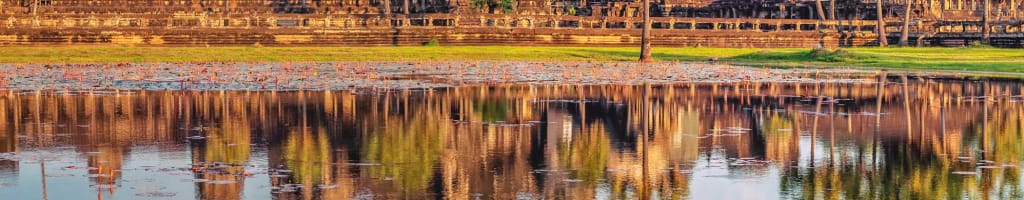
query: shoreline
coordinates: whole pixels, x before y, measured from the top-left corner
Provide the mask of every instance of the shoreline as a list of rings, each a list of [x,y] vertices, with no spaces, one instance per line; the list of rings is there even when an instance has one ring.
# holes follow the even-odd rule
[[[693,83],[777,82],[806,83],[852,83],[869,82],[862,77],[873,75],[874,71],[846,69],[776,69],[693,62],[658,62],[643,66],[635,62],[479,62],[280,62],[258,63],[173,63],[103,64],[70,64],[60,65],[38,64],[0,64],[0,90],[136,90],[235,91],[343,90],[377,88],[382,89],[418,89],[484,85],[520,84],[525,85],[557,85],[561,84],[584,85],[618,84],[627,85]]]
[[[487,61],[496,62],[627,62],[636,60],[640,48],[632,47],[560,47],[538,46],[433,46],[331,47],[299,46],[295,47],[262,47],[240,46],[189,47],[83,46],[72,45],[56,47],[19,46],[0,48],[0,63],[29,64],[99,63],[103,64],[132,63],[261,62],[479,62]],[[985,47],[965,48],[938,48],[934,47],[910,48],[875,48],[867,47],[834,49],[823,51],[813,51],[809,48],[712,48],[690,47],[656,47],[652,50],[654,59],[665,62],[702,62],[712,60],[733,65],[747,65],[755,67],[788,68],[854,68],[899,70],[903,69],[932,71],[943,70],[953,72],[995,72],[1002,75],[1024,78],[1024,50]]]

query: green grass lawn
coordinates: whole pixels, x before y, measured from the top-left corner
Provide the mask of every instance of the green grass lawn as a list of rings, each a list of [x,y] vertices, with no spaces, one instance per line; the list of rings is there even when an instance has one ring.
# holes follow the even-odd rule
[[[524,46],[457,46],[435,47],[130,47],[108,46],[69,46],[65,47],[0,47],[0,62],[8,63],[57,62],[181,62],[204,61],[631,61],[636,60],[639,50],[635,47],[546,47]],[[877,67],[899,69],[933,69],[1002,72],[1024,72],[1024,50],[1018,49],[983,48],[848,48],[840,52],[829,52],[813,54],[807,49],[706,48],[655,48],[652,52],[656,59],[662,61],[704,61],[713,58],[726,62],[756,66],[787,67],[813,66],[822,67]]]

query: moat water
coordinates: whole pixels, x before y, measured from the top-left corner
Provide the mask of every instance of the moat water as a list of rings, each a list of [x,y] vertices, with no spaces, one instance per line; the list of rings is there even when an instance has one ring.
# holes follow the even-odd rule
[[[906,83],[894,78],[887,83],[766,83],[575,86],[539,86],[523,85],[459,87],[428,90],[303,92],[183,91],[4,91],[0,96],[0,195],[4,199],[582,199],[834,199],[942,199],[1023,198],[1021,165],[1024,158],[1024,83],[1008,81],[967,81],[912,78]]]

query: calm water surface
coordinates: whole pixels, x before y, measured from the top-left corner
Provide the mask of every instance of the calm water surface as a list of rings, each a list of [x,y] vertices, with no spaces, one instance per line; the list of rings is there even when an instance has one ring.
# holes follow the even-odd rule
[[[915,199],[1022,198],[1021,160],[1024,156],[1024,107],[1020,95],[1024,88],[1020,82],[987,82],[913,79],[905,84],[897,78],[887,84],[865,83],[796,84],[788,83],[689,84],[656,86],[526,86],[522,85],[437,89],[428,91],[248,92],[200,92],[156,91],[67,93],[63,92],[7,91],[0,95],[0,197],[18,199],[397,199],[449,198],[454,199],[682,199],[831,199],[906,198]]]

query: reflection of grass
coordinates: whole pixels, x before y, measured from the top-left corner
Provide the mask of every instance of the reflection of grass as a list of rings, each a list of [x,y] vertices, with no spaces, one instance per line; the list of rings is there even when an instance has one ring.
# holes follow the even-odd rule
[[[232,61],[445,61],[449,60],[462,61],[630,61],[636,60],[639,49],[634,47],[533,47],[511,46],[381,47],[129,47],[107,46],[73,46],[69,47],[10,47],[0,48],[0,62],[129,62]],[[842,55],[812,55],[808,49],[781,48],[777,49],[727,48],[654,48],[654,55],[658,60],[681,61],[703,61],[713,58],[729,62],[765,66],[788,67],[804,65],[825,66],[854,66],[900,68],[1024,72],[1024,50],[979,47],[975,48],[850,48]]]
[[[505,121],[508,116],[508,111],[509,107],[506,101],[498,100],[488,101],[478,100],[474,101],[473,108],[475,113],[482,117],[484,122],[493,123],[499,121]]]
[[[383,166],[370,168],[365,171],[374,178],[394,178],[393,184],[403,192],[423,191],[427,189],[434,174],[434,168],[441,158],[442,142],[442,136],[451,130],[449,124],[441,111],[431,108],[410,108],[412,113],[418,113],[411,118],[403,120],[401,116],[387,116],[388,119],[382,120],[381,128],[375,130],[364,140],[362,149],[364,162],[373,163],[379,163]]]

